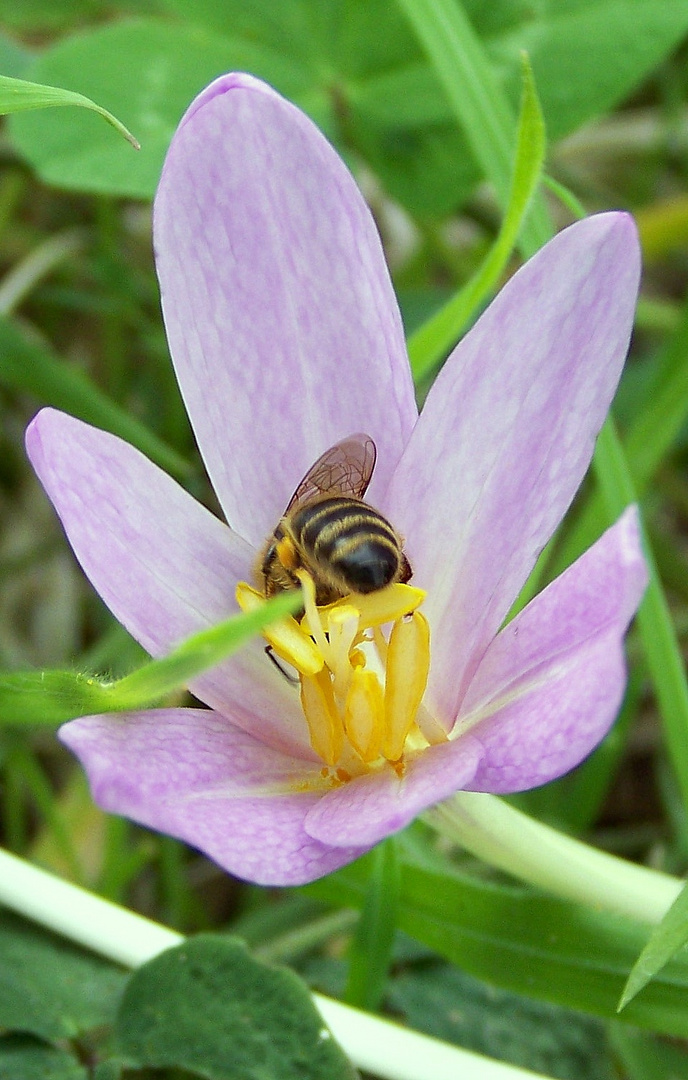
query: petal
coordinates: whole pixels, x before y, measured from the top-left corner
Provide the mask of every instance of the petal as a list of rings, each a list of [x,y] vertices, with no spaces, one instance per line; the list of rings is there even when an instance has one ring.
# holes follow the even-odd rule
[[[433,661],[430,695],[441,722],[450,727],[476,666],[532,568],[539,553],[566,511],[585,473],[621,372],[631,330],[639,276],[639,250],[634,224],[626,214],[612,213],[589,218],[560,233],[514,276],[453,353],[434,385],[383,506],[407,540],[407,551],[415,573],[414,582],[430,592],[424,609],[433,629]]]
[[[345,165],[309,119],[263,83],[247,75],[235,74],[216,79],[191,105],[170,145],[155,203],[154,228],[157,266],[168,338],[180,386],[210,476],[231,526],[257,546],[272,530],[301,478],[318,456],[338,440],[358,430],[371,434],[378,446],[377,488],[385,487],[417,415],[399,313],[373,219]]]
[[[28,455],[58,513],[80,564],[114,615],[153,656],[162,656],[186,637],[226,618],[237,610],[234,595],[236,581],[249,575],[254,554],[248,545],[139,452],[120,439],[55,410],[45,409],[33,421],[26,434]],[[313,757],[296,694],[266,657],[257,640],[231,658],[195,679],[190,687],[201,700],[236,717],[236,722],[249,730],[259,729],[263,739],[278,747]]]
[[[100,807],[191,843],[231,873],[262,885],[297,885],[316,879],[362,854],[360,849],[328,848],[305,834],[303,820],[320,795],[299,790],[306,779],[320,774],[317,765],[305,770],[303,762],[269,749],[210,710],[172,709],[110,716],[92,716],[73,721],[60,729],[60,736],[85,766],[96,802]]]
[[[626,678],[622,639],[647,584],[647,571],[640,545],[637,511],[633,506],[576,562],[508,624],[489,647],[467,694],[455,732],[467,730],[485,747],[478,771],[468,787],[472,790],[503,792],[524,790],[563,775],[586,757],[608,731],[621,704]]]
[[[468,785],[475,774],[482,751],[479,741],[468,735],[464,738],[429,748],[408,761],[405,774],[401,780],[391,768],[369,773],[327,793],[309,810],[305,822],[305,829],[312,838],[339,848],[357,845],[369,847],[404,827],[422,811]]]

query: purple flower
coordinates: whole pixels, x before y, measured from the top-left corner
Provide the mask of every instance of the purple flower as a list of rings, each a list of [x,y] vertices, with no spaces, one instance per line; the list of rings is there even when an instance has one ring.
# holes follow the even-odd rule
[[[418,418],[399,314],[373,219],[343,162],[303,113],[253,77],[236,73],[217,80],[193,102],[172,140],[155,203],[155,249],[170,350],[195,434],[229,528],[127,443],[49,408],[38,415],[26,434],[29,455],[87,575],[115,615],[154,657],[234,611],[236,582],[253,580],[256,554],[273,530],[299,480],[324,450],[354,432],[369,433],[379,457],[367,497],[402,534],[431,632],[431,665],[423,702],[397,760],[363,761],[344,734],[344,750],[354,771],[316,754],[297,689],[271,663],[260,640],[194,681],[191,690],[210,709],[180,708],[81,718],[62,727],[61,736],[83,762],[99,805],[190,842],[238,876],[265,884],[301,884],[341,866],[458,789],[509,793],[545,783],[578,764],[606,733],[618,709],[626,679],[621,641],[647,582],[635,509],[630,509],[594,546],[501,631],[506,614],[583,478],[620,374],[629,339],[639,276],[639,249],[632,219],[619,212],[592,217],[563,231],[515,275],[447,361]],[[421,669],[428,649],[415,646]]]

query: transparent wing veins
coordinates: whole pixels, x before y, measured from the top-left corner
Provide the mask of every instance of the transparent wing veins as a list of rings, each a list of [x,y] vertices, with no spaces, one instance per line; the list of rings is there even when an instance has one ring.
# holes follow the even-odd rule
[[[299,505],[325,495],[339,495],[362,499],[370,483],[376,460],[376,448],[372,439],[367,435],[359,433],[350,436],[331,447],[313,464],[297,487],[285,511],[287,513]]]

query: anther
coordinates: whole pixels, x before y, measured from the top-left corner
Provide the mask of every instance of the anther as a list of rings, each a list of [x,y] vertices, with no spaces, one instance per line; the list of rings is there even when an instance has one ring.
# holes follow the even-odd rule
[[[414,722],[425,691],[430,665],[430,635],[428,622],[420,612],[414,611],[410,616],[397,620],[392,629],[387,648],[384,710],[385,714],[385,735],[382,751],[384,757],[393,762],[401,759],[408,734]]]

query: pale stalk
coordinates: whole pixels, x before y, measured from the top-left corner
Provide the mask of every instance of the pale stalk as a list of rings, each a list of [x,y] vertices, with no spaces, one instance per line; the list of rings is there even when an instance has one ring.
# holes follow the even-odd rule
[[[180,934],[60,879],[0,849],[0,902],[15,911],[124,966],[135,967],[185,940]],[[313,999],[325,1023],[355,1066],[386,1080],[507,1080],[549,1080],[540,1074],[491,1060],[405,1028],[315,993]]]
[[[424,820],[439,833],[455,842],[488,864],[557,896],[652,924],[660,921],[682,888],[682,882],[675,878],[603,852],[537,821],[492,794],[462,791],[424,813]]]

